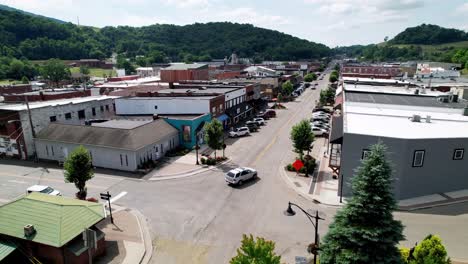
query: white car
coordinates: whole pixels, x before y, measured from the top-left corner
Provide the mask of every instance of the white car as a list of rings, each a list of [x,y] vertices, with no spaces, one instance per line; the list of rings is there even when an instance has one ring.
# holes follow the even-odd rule
[[[330,120],[330,118],[326,116],[314,116],[309,120],[312,122],[320,121],[323,122],[329,122]]]
[[[311,115],[314,116],[322,116],[331,117],[331,115],[327,113],[321,112],[315,112]]]
[[[252,121],[256,122],[259,126],[264,125],[265,125],[265,120],[262,118],[254,118]]]
[[[317,122],[312,122],[310,123],[312,127],[314,127],[321,128],[326,130],[330,130],[330,126],[328,124],[319,122],[315,121]]]
[[[54,189],[48,186],[40,185],[33,185],[27,189],[27,193],[37,192],[51,195],[56,196],[61,196],[61,195],[60,191]]]
[[[225,179],[228,184],[239,185],[241,185],[246,181],[257,177],[257,171],[254,169],[246,167],[241,167],[239,168],[233,169],[229,171],[229,172],[225,174]]]
[[[250,134],[250,131],[248,127],[241,127],[234,130],[229,132],[229,137],[236,137],[245,136]]]
[[[316,136],[323,136],[323,135],[328,133],[328,131],[324,129],[316,127],[312,127],[312,133]]]

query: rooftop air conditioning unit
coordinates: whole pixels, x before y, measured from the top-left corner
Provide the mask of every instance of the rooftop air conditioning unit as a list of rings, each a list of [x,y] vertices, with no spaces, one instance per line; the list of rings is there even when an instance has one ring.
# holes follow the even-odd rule
[[[419,115],[414,115],[411,117],[411,121],[414,122],[420,122],[421,120],[421,116]]]
[[[36,232],[36,231],[33,225],[31,224],[27,224],[29,225],[24,226],[24,235],[27,237],[29,237],[35,234]]]

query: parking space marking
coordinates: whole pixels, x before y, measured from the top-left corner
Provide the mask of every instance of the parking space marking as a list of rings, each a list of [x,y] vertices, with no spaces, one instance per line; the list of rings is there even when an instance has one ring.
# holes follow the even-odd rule
[[[128,192],[125,191],[121,192],[117,195],[115,197],[111,198],[110,203],[113,203],[127,194],[127,193]]]

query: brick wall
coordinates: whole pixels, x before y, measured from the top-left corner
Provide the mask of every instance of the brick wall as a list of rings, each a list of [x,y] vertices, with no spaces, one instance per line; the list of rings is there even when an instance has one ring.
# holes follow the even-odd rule
[[[28,84],[24,84],[20,85],[16,85],[4,86],[0,86],[0,96],[4,95],[5,94],[14,94],[30,92],[32,91],[32,86]]]
[[[43,93],[31,95],[15,94],[4,95],[4,101],[7,102],[24,102],[25,100],[25,96],[26,96],[29,102],[42,101],[47,101],[52,100],[63,99],[79,97],[83,97],[90,96],[91,94],[91,90],[87,90],[83,91],[72,91],[64,93],[52,93],[54,94],[47,93]]]

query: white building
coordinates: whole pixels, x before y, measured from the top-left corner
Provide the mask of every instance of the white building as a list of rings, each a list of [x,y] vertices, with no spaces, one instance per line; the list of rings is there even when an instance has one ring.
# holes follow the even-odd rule
[[[136,68],[137,75],[141,77],[141,78],[150,77],[159,76],[159,71],[157,71],[152,67],[138,67],[140,68]]]

